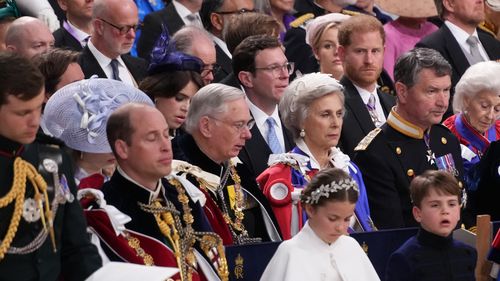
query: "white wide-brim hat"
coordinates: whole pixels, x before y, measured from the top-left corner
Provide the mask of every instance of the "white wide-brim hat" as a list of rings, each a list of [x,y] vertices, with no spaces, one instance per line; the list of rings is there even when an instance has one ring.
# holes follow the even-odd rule
[[[41,126],[45,132],[63,141],[69,148],[83,152],[96,153],[108,153],[112,152],[106,133],[106,123],[111,113],[119,107],[124,104],[132,102],[144,103],[154,106],[153,102],[146,94],[139,90],[122,82],[110,79],[95,78],[72,83],[63,87],[50,97],[44,109]]]
[[[375,0],[375,3],[383,10],[396,15],[411,18],[426,18],[436,16],[438,15],[434,0],[381,0]]]
[[[485,1],[489,8],[490,7],[493,11],[500,12],[500,0],[487,0]]]

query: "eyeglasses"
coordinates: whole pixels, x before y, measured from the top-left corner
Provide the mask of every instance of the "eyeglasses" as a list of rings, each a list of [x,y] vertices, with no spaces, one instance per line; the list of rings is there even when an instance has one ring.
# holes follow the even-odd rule
[[[255,12],[255,9],[249,9],[244,8],[234,11],[224,11],[214,12],[214,13],[222,15],[240,14],[248,13],[253,12]]]
[[[203,64],[202,67],[201,76],[202,78],[205,77],[211,73],[214,75],[221,69],[221,68],[222,67],[215,63],[211,64]]]
[[[273,73],[274,77],[278,77],[281,75],[282,71],[284,71],[289,75],[291,75],[294,71],[294,66],[295,66],[294,62],[288,62],[282,65],[278,65],[276,64],[264,67],[256,67],[255,70],[260,70],[269,71]]]
[[[211,116],[207,116],[210,118],[225,124],[233,127],[240,133],[244,132],[245,129],[251,130],[255,124],[255,120],[253,119],[252,119],[246,123],[242,121],[238,122],[231,122],[225,121]]]
[[[119,31],[120,35],[124,35],[129,33],[133,28],[134,32],[136,32],[140,25],[139,24],[133,25],[118,26],[107,21],[101,18],[98,19],[106,23],[115,28]]]

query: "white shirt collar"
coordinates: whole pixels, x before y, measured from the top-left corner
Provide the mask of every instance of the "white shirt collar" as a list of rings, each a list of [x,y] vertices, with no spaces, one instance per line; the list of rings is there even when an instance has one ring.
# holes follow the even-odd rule
[[[279,117],[278,108],[277,104],[271,116],[269,116],[254,104],[247,98],[246,100],[250,110],[255,121],[257,126],[262,126],[265,124],[268,117],[272,117],[277,125],[280,126],[281,122],[280,118]]]
[[[181,3],[175,0],[173,0],[172,3],[173,4],[175,9],[181,18],[185,25],[188,25],[192,23],[186,17],[192,14],[195,14],[199,16],[198,12],[194,13],[192,12],[185,6]]]
[[[110,64],[112,59],[108,57],[102,53],[93,45],[92,40],[89,40],[87,45],[89,49],[94,56],[100,66],[104,71],[108,78],[113,77],[109,74],[111,73],[111,69]],[[121,57],[122,56],[118,56],[116,59],[119,63],[119,67],[127,68],[124,62]]]
[[[151,190],[145,187],[136,181],[134,180],[123,171],[120,166],[117,165],[117,172],[119,172],[124,178],[138,186],[146,191],[150,194],[149,201],[150,204],[154,199],[158,198],[160,192],[163,187],[161,183],[161,180],[159,180],[155,191],[151,191]]]
[[[470,52],[470,47],[467,43],[466,41],[471,35],[456,25],[449,21],[445,21],[444,23],[449,29],[455,39],[462,48]],[[478,34],[476,29],[474,29],[474,31],[471,36],[474,36],[479,39]],[[481,42],[479,40],[479,45],[482,46]]]
[[[372,94],[374,95],[377,102],[378,102],[378,99],[377,90],[379,86],[377,84],[373,92],[370,92],[365,89],[360,87],[353,83],[354,87],[356,88],[364,103],[365,104],[367,104],[369,99]]]
[[[211,33],[212,38],[215,43],[216,44],[220,47],[229,58],[232,59],[232,55],[229,51],[227,47],[227,45],[224,41],[212,34]]]
[[[85,39],[89,37],[91,35],[79,29],[75,26],[68,20],[67,19],[67,23],[71,29],[71,31],[69,31],[75,38],[76,39],[84,46],[85,42]]]

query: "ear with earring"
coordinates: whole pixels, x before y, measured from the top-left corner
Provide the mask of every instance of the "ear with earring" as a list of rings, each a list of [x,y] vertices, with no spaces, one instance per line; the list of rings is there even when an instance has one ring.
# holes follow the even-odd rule
[[[301,129],[301,130],[299,134],[300,137],[303,138],[304,138],[306,134],[304,129]]]

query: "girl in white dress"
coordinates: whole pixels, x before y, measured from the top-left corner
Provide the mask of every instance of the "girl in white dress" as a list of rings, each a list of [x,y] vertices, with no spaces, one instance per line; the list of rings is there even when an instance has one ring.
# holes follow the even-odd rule
[[[346,281],[350,280],[357,281],[376,281],[380,279],[368,258],[356,240],[346,235],[359,193],[359,189],[355,181],[350,178],[342,169],[332,168],[320,171],[311,181],[300,197],[306,209],[308,220],[300,232],[291,239],[282,243],[268,265],[260,281],[300,281],[304,280],[327,281]]]

